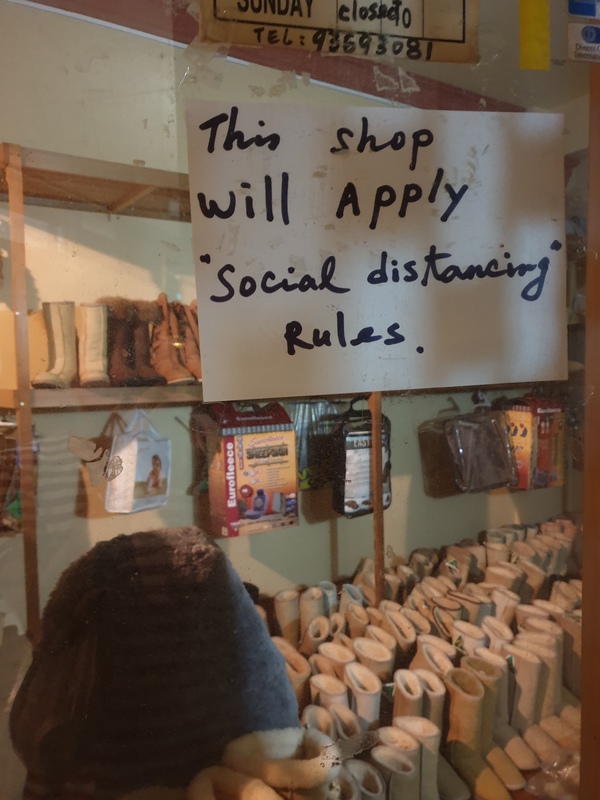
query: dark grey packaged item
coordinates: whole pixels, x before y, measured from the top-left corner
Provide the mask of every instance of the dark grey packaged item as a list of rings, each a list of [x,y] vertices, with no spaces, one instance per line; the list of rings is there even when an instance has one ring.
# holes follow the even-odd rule
[[[440,417],[423,422],[418,429],[418,441],[421,459],[423,486],[426,495],[433,498],[445,498],[463,493],[457,484],[455,473],[454,457],[447,438],[444,426],[446,419]]]
[[[372,430],[371,415],[368,410],[359,411],[353,408],[343,417],[333,437],[334,444],[333,483],[332,499],[334,511],[342,515],[351,518],[374,512],[371,488],[371,462]],[[391,502],[391,422],[386,416],[382,415],[382,456],[383,468],[382,473],[383,509],[389,508]]]
[[[503,412],[485,408],[444,421],[444,428],[453,459],[456,484],[464,492],[481,492],[497,488],[516,485],[517,475],[508,436],[505,416]]]

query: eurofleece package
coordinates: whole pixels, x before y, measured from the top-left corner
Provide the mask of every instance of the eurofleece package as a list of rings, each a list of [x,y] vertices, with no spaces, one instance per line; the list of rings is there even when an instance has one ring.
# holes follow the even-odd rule
[[[208,483],[211,530],[214,536],[231,537],[262,532],[270,529],[288,527],[298,524],[297,477],[295,435],[291,419],[279,403],[269,403],[263,406],[238,406],[233,403],[218,403],[208,406],[208,425],[204,425],[208,470]]]

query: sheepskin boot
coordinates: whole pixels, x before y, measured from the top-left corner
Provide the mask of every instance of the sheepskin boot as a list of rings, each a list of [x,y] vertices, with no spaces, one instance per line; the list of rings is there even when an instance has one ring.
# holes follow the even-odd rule
[[[540,694],[540,719],[553,716],[559,713],[562,701],[562,655],[557,640],[549,634],[528,631],[524,631],[516,637],[515,644],[537,655],[542,663],[540,674],[540,684],[538,690]]]
[[[428,615],[426,616],[418,610],[406,607],[403,607],[400,612],[403,615],[409,620],[415,629],[417,636],[421,634],[431,634],[436,629],[433,627]]]
[[[416,650],[416,630],[410,621],[398,611],[391,610],[389,611],[384,611],[384,616],[383,629],[395,638],[397,645],[397,666],[402,667],[407,666],[410,661],[413,657]]]
[[[581,595],[575,588],[565,581],[557,581],[553,584],[550,596],[550,601],[561,607],[567,612],[573,611],[581,605]]]
[[[352,739],[354,742],[354,737],[358,738],[362,735],[363,731],[357,716],[347,705],[335,703],[333,703],[327,708],[333,718],[336,728],[336,739],[346,741]]]
[[[189,307],[178,301],[172,302],[172,309],[178,329],[179,334],[179,338],[182,344],[181,349],[183,363],[196,379],[201,381],[202,375],[199,346],[199,334],[197,321]]]
[[[344,767],[352,776],[358,785],[360,794],[359,795],[360,800],[386,800],[386,786],[383,778],[381,774],[371,763],[357,759],[352,758],[344,761]]]
[[[336,611],[329,614],[330,630],[330,636],[333,640],[337,635],[346,634],[347,630],[347,623],[344,616]]]
[[[479,625],[483,618],[492,614],[494,610],[492,602],[489,598],[464,591],[452,591],[448,593],[448,597],[453,599],[460,603],[464,610],[464,619],[474,625]]]
[[[298,591],[294,589],[286,589],[276,593],[274,597],[274,607],[275,617],[278,624],[281,637],[287,641],[292,646],[297,648],[300,640],[300,629],[299,598]]]
[[[298,703],[299,712],[300,714],[308,702],[309,694],[309,688],[308,683],[311,673],[311,668],[309,662],[287,641],[281,637],[274,636],[272,640],[285,661],[286,670],[288,678],[294,690]]]
[[[337,733],[336,724],[332,713],[327,708],[312,704],[308,704],[304,709],[301,715],[300,720],[303,727],[308,730],[318,730],[327,736],[330,740],[334,741],[338,738]]]
[[[353,639],[354,653],[358,661],[367,667],[384,683],[388,682],[391,678],[394,664],[394,653],[381,643],[371,638],[363,637]]]
[[[325,735],[319,731],[299,728],[288,728],[279,730],[256,732],[235,739],[226,746],[222,758],[223,765],[238,772],[261,780],[268,786],[291,798],[310,798],[314,800],[328,800],[329,784],[336,779],[341,767],[341,757],[338,747]]]
[[[165,294],[161,293],[157,299],[156,303],[161,312],[160,322],[154,327],[151,346],[151,363],[156,372],[164,378],[169,385],[194,383],[196,379],[192,374],[183,364],[179,351],[181,344],[178,335],[178,331],[175,316]]]
[[[300,594],[299,603],[300,627],[300,637],[303,637],[311,621],[317,617],[325,616],[325,597],[322,589],[316,586],[313,586],[308,588]]]
[[[351,706],[358,718],[363,729],[369,730],[378,727],[380,716],[380,709],[382,686],[380,679],[365,666],[357,662],[352,662],[345,667],[345,682],[350,690],[352,697],[352,702]]]
[[[423,688],[420,680],[416,672],[411,669],[399,669],[394,673],[393,688],[393,718],[401,716],[421,716],[423,707]]]
[[[509,724],[509,689],[508,685],[509,677],[509,669],[505,656],[492,653],[488,648],[478,648],[475,652],[476,656],[483,659],[500,671],[500,678],[497,685],[497,698],[496,702],[493,735],[494,740],[501,746],[518,769],[525,771],[539,769],[540,765],[539,759],[518,733]]]
[[[341,588],[339,602],[339,613],[345,615],[346,608],[348,604],[353,602],[361,605],[365,605],[365,599],[360,588],[349,583],[344,583]]]
[[[371,759],[373,764],[379,771],[387,787],[387,800],[420,800],[419,772],[413,763],[398,748],[385,745],[376,745],[371,752]]]
[[[563,659],[563,673],[565,686],[577,698],[581,698],[581,665],[582,643],[582,620],[581,611],[577,612],[565,613],[558,622],[564,632]]]
[[[75,302],[46,302],[42,303],[43,315],[48,341],[48,369],[35,376],[32,382],[33,388],[67,388],[75,384],[77,377],[76,332],[75,321]]]
[[[441,678],[454,666],[448,657],[437,645],[427,644],[423,644],[411,662],[410,667],[411,670],[419,669],[428,669]]]
[[[459,651],[449,642],[437,636],[426,634],[419,634],[417,637],[417,652],[418,654],[424,645],[429,645],[434,646],[441,650],[448,658],[452,662],[454,666],[458,666],[458,662],[460,659]]]
[[[460,668],[452,668],[444,678],[449,697],[449,724],[447,742],[447,751],[450,762],[470,789],[476,800],[510,800],[510,795],[498,777],[481,756],[479,750],[481,734],[484,694],[484,687],[477,677],[467,670]]]
[[[429,670],[421,669],[414,669],[415,674],[419,677],[423,690],[423,708],[422,715],[436,726],[441,731],[441,739],[445,741],[444,728],[444,709],[446,694],[446,687],[441,679]],[[464,782],[440,753],[437,762],[437,786],[441,800],[469,800],[471,795],[470,791]]]
[[[397,647],[395,638],[389,633],[383,630],[383,628],[377,625],[372,624],[366,627],[365,638],[369,638],[382,644],[393,654],[395,663],[396,651]]]
[[[310,688],[311,703],[317,705],[328,708],[333,704],[348,706],[348,690],[344,682],[333,676],[325,674],[317,674],[311,676],[309,680]]]
[[[318,653],[330,663],[333,672],[339,680],[345,680],[345,669],[346,665],[356,660],[356,656],[354,652],[338,642],[333,641],[331,642],[324,642],[319,645],[318,649]]]
[[[407,731],[395,725],[380,727],[376,732],[379,743],[402,751],[402,754],[413,764],[419,775],[419,785],[420,783],[421,744],[414,736]]]
[[[515,592],[509,590],[502,586],[495,586],[492,592],[492,598],[495,608],[495,617],[506,625],[512,626],[515,616],[515,610],[521,601],[520,595]]]
[[[351,603],[346,606],[345,615],[349,634],[352,639],[364,636],[364,634],[369,623],[369,618],[367,612],[363,606],[356,603]]]
[[[393,724],[413,737],[421,744],[419,769],[420,779],[420,790],[419,794],[420,800],[440,800],[440,795],[438,789],[438,764],[440,740],[440,730],[435,724],[421,715],[396,717]]]
[[[318,616],[310,621],[303,635],[299,648],[299,652],[307,658],[318,652],[319,645],[325,642],[329,636],[329,621],[327,617],[323,616]]]
[[[496,618],[490,616],[482,621],[481,629],[488,638],[489,642],[489,649],[495,653],[502,654],[504,646],[511,643],[514,639],[514,635],[511,629],[507,625]]]
[[[461,662],[461,667],[468,670],[480,680],[484,688],[484,695],[482,713],[480,747],[480,753],[508,789],[512,791],[518,790],[524,787],[526,782],[523,776],[514,763],[496,743],[493,736],[498,698],[498,687],[502,678],[502,672],[487,661],[477,656],[465,656]]]
[[[337,587],[332,581],[322,580],[318,584],[318,588],[320,588],[324,594],[325,606],[325,614],[331,618],[334,613],[338,612],[338,604]]]
[[[455,620],[452,625],[453,636],[452,642],[458,651],[468,654],[472,654],[477,647],[483,647],[488,645],[488,638],[484,631],[476,625],[462,620]]]
[[[337,784],[339,792],[339,800],[361,800],[361,793],[360,788],[354,777],[352,775],[343,765],[337,777]]]
[[[76,320],[78,351],[79,378],[80,386],[92,388],[109,386],[110,382],[107,372],[107,306],[99,304],[86,304],[79,305],[76,309]]]
[[[505,645],[504,653],[509,667],[509,699],[510,723],[521,735],[532,725],[537,723],[540,718],[540,681],[542,666],[542,661],[535,653],[514,644]]]

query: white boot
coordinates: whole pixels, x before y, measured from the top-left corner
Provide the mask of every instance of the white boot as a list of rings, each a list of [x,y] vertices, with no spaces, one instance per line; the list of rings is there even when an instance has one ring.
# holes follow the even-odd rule
[[[444,680],[450,697],[449,714],[449,728],[447,740],[448,755],[451,763],[471,790],[476,800],[510,800],[510,795],[498,777],[479,754],[484,694],[484,687],[474,675],[462,668],[454,668],[446,674]]]
[[[429,720],[440,730],[442,739],[444,739],[444,708],[446,693],[446,687],[442,680],[430,670],[420,669],[414,669],[415,674],[419,677],[423,690],[423,707],[422,716]],[[466,785],[440,753],[437,764],[437,786],[441,800],[469,800],[471,793]]]
[[[407,758],[405,754],[395,747],[383,745],[377,745],[371,752],[371,760],[382,776],[387,786],[387,800],[420,800],[419,772],[416,766]]]
[[[49,367],[47,371],[40,373],[33,378],[32,385],[36,388],[68,388],[75,383],[77,376],[76,338],[75,315],[75,304],[71,302],[46,302],[42,304],[44,320],[48,338]]]
[[[454,666],[451,661],[437,645],[423,644],[418,652],[410,663],[410,670],[421,669],[426,669],[431,671],[439,677],[443,678],[446,672]]]
[[[452,641],[453,645],[460,651],[469,654],[473,654],[475,649],[479,647],[485,647],[488,643],[488,638],[481,628],[474,624],[461,620],[455,620],[452,625],[453,636]]]
[[[460,655],[456,648],[449,642],[437,636],[426,634],[421,634],[417,636],[417,654],[422,650],[423,646],[427,645],[436,647],[444,653],[455,667],[460,658]]]
[[[410,621],[398,611],[384,611],[384,620],[383,627],[385,631],[394,636],[397,644],[397,657],[399,666],[406,666],[413,656],[416,649],[416,632],[414,627]]]
[[[309,681],[310,689],[311,703],[317,705],[327,708],[333,704],[348,706],[348,692],[345,683],[337,678],[330,675],[320,674],[311,676]]]
[[[323,591],[318,587],[310,587],[300,594],[299,603],[300,629],[300,639],[304,636],[305,632],[312,620],[318,617],[326,616],[325,611],[325,597]]]
[[[422,716],[407,716],[405,717],[397,717],[394,721],[394,725],[411,734],[421,745],[421,753],[420,774],[421,778],[420,795],[421,800],[439,800],[440,796],[438,789],[438,764],[440,740],[441,735],[438,727]]]
[[[358,785],[360,792],[360,800],[386,800],[386,786],[383,778],[378,770],[372,765],[364,761],[356,759],[349,759],[344,762],[344,767],[352,776]]]
[[[316,705],[310,704],[305,707],[300,719],[302,725],[308,730],[316,730],[320,731],[333,741],[338,739],[336,724],[332,714],[328,709]]]
[[[563,659],[563,667],[564,683],[567,688],[575,697],[580,698],[581,694],[581,667],[582,637],[581,612],[565,613],[559,622],[564,632]]]
[[[475,651],[475,655],[485,660],[500,670],[501,676],[498,686],[498,692],[493,733],[494,740],[500,745],[515,764],[518,769],[527,771],[539,769],[540,765],[539,759],[518,733],[509,724],[508,678],[509,672],[508,664],[503,656],[491,653],[488,648],[480,648]]]
[[[343,681],[345,677],[344,669],[347,664],[356,660],[355,654],[346,647],[338,642],[333,641],[331,642],[324,642],[319,645],[317,653],[330,662],[333,671],[337,678]]]
[[[327,617],[319,616],[311,620],[304,633],[299,648],[299,652],[307,658],[317,652],[319,645],[326,641],[329,636],[329,621]]]
[[[345,683],[349,687],[352,697],[352,706],[363,728],[368,730],[378,727],[380,715],[380,708],[382,684],[379,678],[363,665],[353,661],[345,667]]]
[[[489,640],[489,648],[493,653],[502,654],[504,646],[511,643],[514,639],[514,635],[509,627],[504,623],[494,617],[488,617],[482,621],[481,630],[486,634]]]
[[[498,698],[498,689],[502,676],[501,671],[487,661],[477,656],[465,656],[461,662],[461,667],[467,669],[480,680],[484,688],[484,694],[482,714],[480,746],[480,753],[498,776],[504,785],[511,791],[519,790],[525,786],[526,782],[522,775],[513,762],[495,742],[493,736]]]
[[[335,738],[339,740],[346,741],[355,737],[359,737],[363,732],[357,716],[348,706],[341,704],[333,703],[327,708],[335,723],[337,736]]]
[[[280,629],[281,637],[291,644],[292,646],[297,648],[300,641],[299,593],[294,589],[280,591],[274,595],[274,605],[275,617]]]
[[[105,387],[110,385],[107,369],[107,306],[98,304],[81,304],[76,310],[76,323],[78,340],[79,372],[80,386],[85,387]]]
[[[345,617],[347,622],[349,635],[352,639],[363,636],[369,623],[369,618],[366,610],[362,605],[355,603],[350,603],[346,606]]]
[[[393,690],[393,718],[401,716],[422,716],[423,696],[423,689],[418,675],[411,669],[399,669],[394,673]]]
[[[509,685],[510,677],[514,676],[514,698],[512,702],[512,710],[510,714],[510,724],[523,736],[526,730],[532,725],[537,724],[540,718],[540,681],[542,666],[541,659],[535,654],[521,647],[512,644],[505,647],[505,655],[509,668]],[[509,686],[509,703],[510,701],[510,684]]]
[[[332,639],[342,634],[346,634],[347,630],[347,623],[345,618],[340,612],[334,612],[329,615],[330,630],[329,634]]]
[[[495,587],[492,593],[492,598],[495,608],[495,617],[508,626],[512,625],[515,615],[515,609],[521,603],[520,596],[516,593],[508,590],[503,587]]]
[[[384,645],[394,656],[394,661],[395,659],[397,646],[395,638],[381,627],[377,625],[372,624],[366,627],[365,636]]]
[[[354,653],[359,662],[363,664],[367,667],[384,683],[390,680],[393,670],[395,655],[385,645],[370,638],[363,637],[353,638]]]
[[[535,654],[542,660],[542,667],[540,675],[540,719],[554,716],[560,712],[562,700],[562,655],[556,639],[549,634],[530,632],[525,631],[517,636],[515,642],[519,646]]]

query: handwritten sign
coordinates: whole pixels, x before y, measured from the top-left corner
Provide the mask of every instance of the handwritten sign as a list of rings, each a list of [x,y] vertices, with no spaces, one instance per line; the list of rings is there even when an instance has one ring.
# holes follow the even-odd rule
[[[307,51],[339,55],[368,56],[374,58],[466,62],[477,62],[478,0],[348,0],[344,2],[332,0],[200,0],[200,40],[258,46],[297,48]]]
[[[565,267],[561,115],[422,111],[396,108],[316,107],[195,101],[188,108],[189,170],[204,390],[206,400],[278,397],[556,380],[566,377]]]

